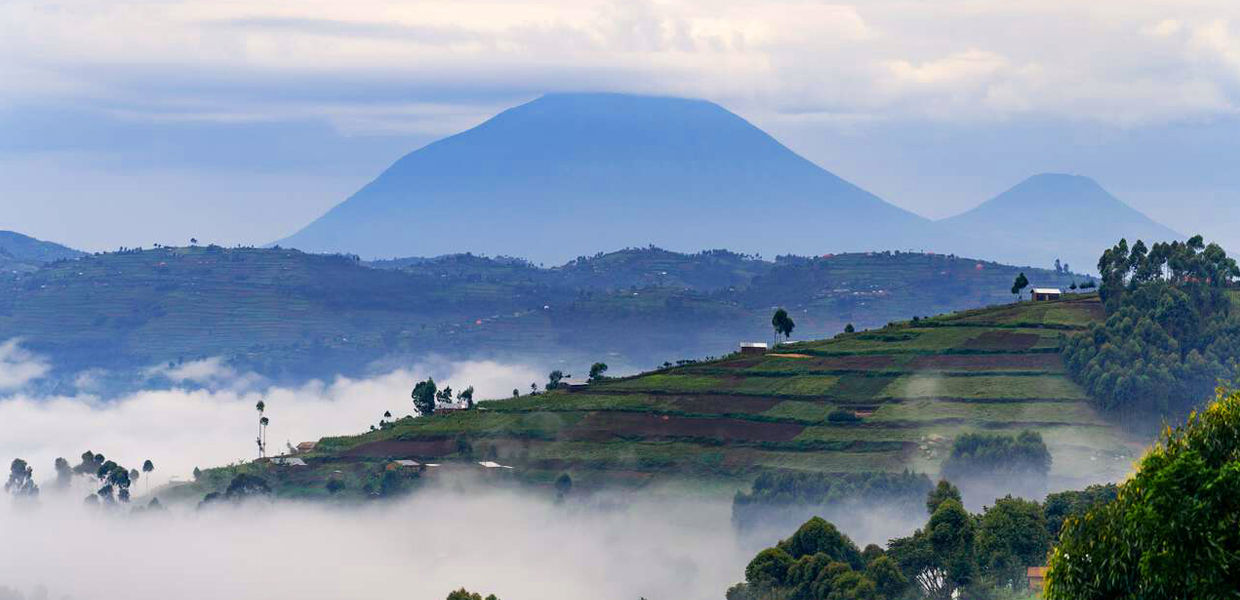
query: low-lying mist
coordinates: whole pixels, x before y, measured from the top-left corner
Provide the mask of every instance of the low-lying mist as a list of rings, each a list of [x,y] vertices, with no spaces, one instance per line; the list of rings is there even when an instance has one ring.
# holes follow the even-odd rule
[[[720,600],[728,586],[742,579],[744,566],[753,554],[739,546],[728,524],[728,503],[653,499],[557,503],[511,491],[475,488],[458,481],[421,491],[403,500],[347,506],[264,502],[199,510],[175,507],[167,512],[132,514],[108,513],[83,506],[79,494],[56,496],[45,492],[36,507],[25,507],[0,500],[0,585],[29,593],[44,585],[53,599],[68,595],[78,600],[143,599],[339,599],[343,598],[440,600],[462,586],[508,600],[638,600]]]
[[[329,381],[313,381],[297,387],[253,387],[254,376],[235,373],[210,360],[178,367],[177,375],[185,379],[186,387],[146,390],[111,399],[90,395],[43,395],[21,390],[0,397],[0,461],[6,467],[13,458],[24,458],[34,469],[36,482],[54,478],[53,460],[62,456],[74,463],[82,452],[90,449],[127,466],[139,466],[149,458],[156,465],[151,485],[168,481],[170,477],[188,478],[195,467],[209,468],[256,457],[256,402],[263,400],[270,423],[267,432],[270,453],[283,453],[286,445],[327,436],[360,433],[379,421],[387,410],[397,417],[414,413],[409,393],[416,381],[431,376],[457,390],[473,385],[478,399],[509,397],[513,388],[526,389],[530,382],[545,380],[545,371],[529,366],[483,361],[446,362],[430,361],[366,379],[335,378]],[[0,382],[27,379],[38,357],[22,356],[24,362],[0,364]],[[14,365],[22,374],[5,374],[8,365]],[[144,490],[147,484],[140,481],[135,490]]]

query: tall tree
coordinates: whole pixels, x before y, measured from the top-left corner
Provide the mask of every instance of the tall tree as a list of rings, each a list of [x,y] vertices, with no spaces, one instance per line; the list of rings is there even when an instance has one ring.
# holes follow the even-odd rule
[[[432,377],[417,383],[413,389],[411,395],[415,409],[419,414],[424,416],[432,414],[435,409],[436,401],[437,387]]]
[[[565,376],[563,372],[557,369],[550,372],[548,376],[548,382],[545,386],[546,391],[550,391],[558,388]]]
[[[605,374],[609,367],[606,363],[600,362],[596,362],[590,368],[588,377],[590,381],[596,381],[606,378]]]
[[[9,476],[4,488],[5,492],[10,494],[15,498],[23,500],[32,500],[38,497],[39,489],[33,478],[33,470],[24,459],[14,459],[11,464]]]
[[[142,468],[142,472],[149,476],[145,478],[146,480],[146,490],[148,494],[150,485],[149,474],[155,470],[155,466],[151,460],[148,459],[143,462]]]
[[[259,415],[258,424],[258,431],[256,441],[257,446],[258,446],[259,458],[263,458],[265,455],[265,443],[263,437],[265,422],[264,412],[266,407],[265,402],[260,399],[256,404],[255,408]]]
[[[469,386],[458,394],[458,399],[464,402],[466,409],[472,410],[474,407],[474,399],[473,399],[475,391],[473,386]]]
[[[771,321],[774,330],[776,341],[779,335],[784,335],[786,340],[789,338],[795,326],[795,324],[785,309],[780,308],[775,311]]]
[[[1025,288],[1029,286],[1029,281],[1024,273],[1022,271],[1016,278],[1011,289],[1011,293],[1014,295],[1020,296]]]

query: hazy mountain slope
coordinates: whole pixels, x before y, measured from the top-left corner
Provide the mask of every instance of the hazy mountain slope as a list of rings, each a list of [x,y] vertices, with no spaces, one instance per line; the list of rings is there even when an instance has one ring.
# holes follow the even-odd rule
[[[83,255],[83,253],[55,243],[43,241],[12,231],[0,231],[0,272],[9,271],[28,271],[36,269],[39,265],[56,260],[74,258]]]
[[[1048,266],[1057,258],[1083,272],[1093,271],[1107,241],[1123,238],[1130,240],[1163,241],[1182,238],[1180,234],[1156,222],[1113,196],[1090,178],[1063,174],[1040,174],[1029,178],[1012,188],[966,213],[938,222],[944,233],[966,241],[956,242],[955,251],[962,254],[984,256],[989,259],[1009,263]]]
[[[805,160],[745,120],[715,104],[697,100],[605,94],[560,94],[547,96],[506,111],[472,129],[431,144],[400,159],[374,181],[298,233],[277,243],[313,252],[353,252],[365,257],[432,256],[456,252],[497,253],[519,247],[528,259],[558,263],[602,248],[654,244],[675,250],[726,247],[740,252],[817,254],[853,250],[918,247],[929,236],[930,221],[891,205]]]
[[[34,273],[0,277],[0,340],[22,338],[24,347],[46,357],[69,383],[81,369],[110,369],[122,387],[157,365],[219,356],[240,372],[253,371],[276,378],[301,379],[364,372],[374,361],[442,356],[449,358],[501,358],[529,364],[573,364],[603,359],[619,371],[684,358],[716,355],[734,348],[739,341],[770,339],[772,306],[784,306],[796,319],[795,339],[835,334],[849,322],[865,328],[908,317],[1008,302],[1011,280],[1023,269],[1035,285],[1068,285],[1072,276],[939,255],[899,253],[859,253],[816,258],[784,258],[774,264],[720,251],[683,255],[654,248],[621,251],[544,269],[512,259],[454,256],[416,261],[401,269],[374,269],[345,256],[304,254],[299,251],[208,246],[108,253],[48,264]]]

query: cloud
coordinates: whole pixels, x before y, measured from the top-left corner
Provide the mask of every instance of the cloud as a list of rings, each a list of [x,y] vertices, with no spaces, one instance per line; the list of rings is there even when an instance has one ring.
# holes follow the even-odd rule
[[[50,369],[48,362],[20,347],[20,339],[11,339],[0,344],[0,392],[15,390],[23,387],[46,374]]]
[[[37,510],[16,511],[0,498],[0,527],[7,543],[0,545],[0,585],[30,591],[45,585],[51,597],[151,600],[173,597],[189,600],[212,600],[218,598],[328,600],[351,598],[439,600],[460,587],[510,600],[633,600],[639,597],[714,600],[722,598],[728,586],[743,579],[743,567],[754,552],[739,545],[730,527],[728,503],[642,499],[555,504],[546,499],[463,484],[419,491],[404,501],[350,507],[286,503],[200,512],[174,510],[171,514],[142,518],[102,515],[85,510],[78,497],[58,499],[45,490]]]
[[[329,382],[314,381],[298,387],[257,389],[254,375],[234,373],[210,359],[165,371],[187,382],[210,386],[206,389],[172,389],[143,391],[108,401],[90,395],[50,396],[20,394],[0,399],[0,463],[19,457],[28,460],[41,478],[50,477],[55,457],[74,458],[87,449],[102,453],[126,465],[137,465],[150,458],[158,467],[154,481],[160,482],[174,476],[186,478],[196,466],[206,467],[253,459],[257,401],[264,401],[271,421],[268,431],[271,450],[282,451],[286,442],[294,444],[327,436],[358,433],[377,423],[386,410],[400,417],[413,412],[409,394],[413,383],[429,376],[458,390],[474,385],[477,399],[509,397],[512,389],[540,379],[541,371],[525,366],[484,361],[448,362],[435,360],[365,379],[338,378]]]

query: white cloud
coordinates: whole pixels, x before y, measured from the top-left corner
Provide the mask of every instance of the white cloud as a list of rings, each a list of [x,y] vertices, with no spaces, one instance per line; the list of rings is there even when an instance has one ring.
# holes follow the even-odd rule
[[[272,450],[282,450],[287,441],[293,444],[332,435],[358,433],[377,423],[386,410],[399,417],[413,412],[409,396],[413,383],[430,375],[459,391],[470,384],[476,388],[476,398],[501,398],[543,377],[531,367],[483,361],[449,363],[434,361],[367,379],[338,378],[330,382],[315,381],[299,387],[254,390],[254,376],[234,373],[210,360],[172,370],[188,381],[209,385],[211,389],[176,389],[143,391],[106,402],[94,396],[43,396],[19,395],[0,399],[0,463],[19,457],[31,461],[40,477],[49,477],[55,457],[74,458],[87,449],[102,453],[126,465],[137,465],[149,458],[158,466],[155,481],[164,481],[171,476],[186,477],[195,466],[208,467],[254,458],[258,400],[265,402],[271,423],[267,432]]]
[[[711,600],[722,598],[728,586],[743,579],[744,566],[755,550],[741,547],[730,527],[728,502],[621,500],[603,503],[557,505],[547,500],[490,489],[447,486],[443,489],[420,491],[404,501],[347,507],[287,503],[200,512],[183,511],[147,518],[100,515],[85,510],[78,496],[61,500],[44,490],[41,506],[33,511],[16,511],[0,498],[0,528],[7,542],[0,545],[0,585],[28,592],[45,585],[49,598],[213,600],[217,598],[327,600],[345,598],[438,600],[460,587],[510,600],[634,600],[639,597]]]
[[[1147,119],[1173,119],[1227,110],[1237,102],[1231,94],[1206,104],[1177,93],[1147,111],[1147,87],[1177,90],[1221,75],[1193,68],[1194,58],[1166,44],[1184,31],[1193,31],[1191,44],[1240,65],[1227,25],[1240,15],[1240,5],[1201,1],[1170,5],[1152,0],[1079,4],[1064,1],[993,3],[948,0],[923,6],[887,0],[847,4],[669,0],[569,2],[565,0],[406,3],[384,0],[358,5],[285,1],[218,3],[201,0],[141,6],[73,0],[52,6],[36,2],[0,5],[0,72],[21,74],[20,83],[0,84],[0,100],[28,102],[35,98],[93,102],[142,113],[228,120],[240,116],[316,115],[370,133],[389,119],[395,131],[408,131],[412,120],[433,122],[437,103],[410,102],[425,97],[491,97],[508,101],[546,91],[590,89],[702,96],[758,111],[785,106],[845,113],[874,113],[892,118],[924,114],[920,107],[929,101],[937,117],[958,118],[1029,111],[1105,121],[1118,111]],[[1116,90],[1096,103],[1057,102],[1055,95],[1084,83],[1087,89]],[[1019,93],[1021,72],[1036,64],[1045,93]],[[332,100],[341,89],[358,89],[357,100]]]
[[[0,344],[0,393],[21,388],[44,375],[49,371],[50,367],[45,360],[23,349],[20,345],[20,339],[10,339]]]

